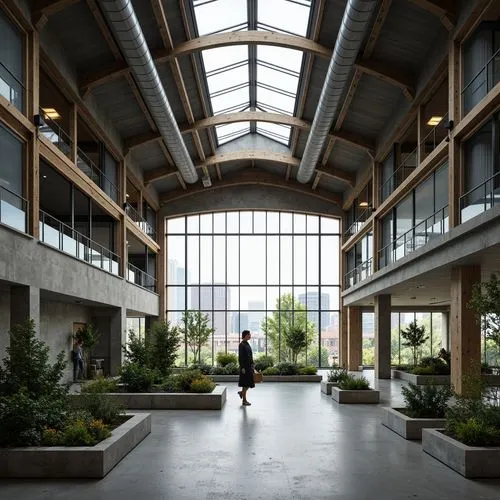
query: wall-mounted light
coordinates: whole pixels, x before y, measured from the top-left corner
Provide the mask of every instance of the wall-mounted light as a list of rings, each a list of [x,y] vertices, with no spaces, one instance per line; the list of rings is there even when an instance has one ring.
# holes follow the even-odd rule
[[[427,123],[427,125],[434,126],[438,125],[442,120],[444,118],[441,116],[432,116]]]
[[[61,118],[60,114],[59,114],[55,108],[42,108],[43,113],[44,111],[45,116],[53,120],[56,120]]]

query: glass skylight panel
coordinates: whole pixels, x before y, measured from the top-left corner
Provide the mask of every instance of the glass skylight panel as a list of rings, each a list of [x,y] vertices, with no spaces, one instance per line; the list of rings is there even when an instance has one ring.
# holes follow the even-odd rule
[[[242,87],[238,87],[233,90],[211,96],[212,106],[214,114],[230,109],[247,107],[249,102],[249,94],[248,83]]]
[[[290,135],[290,131],[291,127],[284,125],[257,121],[257,132],[263,135],[286,145],[288,145]]]
[[[200,36],[207,34],[223,31],[231,31],[234,26],[235,31],[243,24],[248,25],[247,12],[247,0],[194,0],[193,3],[195,10],[198,32]]]
[[[258,0],[258,26],[268,30],[274,28],[281,31],[302,36],[306,36],[310,10],[311,2],[304,0]]]
[[[209,91],[211,95],[224,89],[244,84],[248,85],[248,64],[246,61],[241,65],[230,69],[212,73],[213,74],[207,74],[207,79]]]
[[[300,51],[280,47],[263,45],[259,45],[257,48],[257,58],[259,62],[261,61],[270,63],[274,65],[283,67],[290,71],[298,73],[301,69],[303,53]]]
[[[206,72],[209,73],[215,70],[233,65],[242,61],[248,60],[248,47],[245,45],[236,45],[232,46],[222,47],[202,51],[203,62]]]
[[[288,95],[269,88],[266,88],[257,83],[257,103],[276,109],[276,113],[280,111],[287,114],[293,114],[296,99],[294,95]]]
[[[215,127],[216,129],[218,140],[220,145],[230,141],[245,134],[249,133],[250,129],[250,124],[247,120],[247,122],[241,122],[218,126]]]
[[[285,71],[281,68],[273,66],[274,67],[258,63],[257,66],[257,79],[259,83],[277,87],[287,92],[290,92],[296,94],[297,90],[299,73],[295,74]]]

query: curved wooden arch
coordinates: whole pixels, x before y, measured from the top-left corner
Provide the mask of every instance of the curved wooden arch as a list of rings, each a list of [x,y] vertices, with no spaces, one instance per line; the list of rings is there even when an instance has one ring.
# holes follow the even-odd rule
[[[152,57],[156,63],[169,61],[182,56],[186,56],[199,51],[234,45],[265,45],[281,47],[310,53],[323,58],[330,58],[332,53],[330,49],[318,43],[304,37],[273,32],[251,30],[238,32],[222,33],[207,35],[182,43],[172,50],[163,49],[155,52]],[[107,67],[83,77],[80,87],[82,95],[86,95],[90,90],[116,78],[131,72],[125,62],[115,62]]]
[[[304,194],[341,206],[342,202],[342,195],[321,189],[312,190],[307,186],[296,181],[285,181],[282,177],[263,170],[253,169],[244,170],[236,173],[229,178],[218,181],[213,181],[212,186],[206,188],[199,184],[190,185],[187,190],[181,189],[174,190],[160,196],[161,205],[178,199],[211,191],[247,185],[261,185],[277,187],[283,189]]]

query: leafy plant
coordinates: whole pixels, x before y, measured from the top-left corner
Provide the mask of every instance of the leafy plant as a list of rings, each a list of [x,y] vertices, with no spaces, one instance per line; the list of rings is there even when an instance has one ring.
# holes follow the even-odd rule
[[[199,393],[211,393],[216,385],[212,380],[205,376],[204,377],[193,380],[190,387],[190,392]]]
[[[275,367],[268,367],[263,370],[262,371],[263,375],[268,376],[275,375],[279,375],[279,370]]]
[[[316,375],[317,371],[317,368],[314,366],[303,366],[298,369],[298,373],[301,375]]]
[[[212,366],[208,364],[204,363],[194,363],[189,366],[190,371],[191,370],[200,370],[204,375],[212,374],[212,370],[215,368],[222,368],[220,367]],[[223,372],[222,372],[218,374],[223,374]]]
[[[130,330],[127,344],[122,346],[122,350],[124,354],[126,361],[132,363],[137,364],[141,366],[148,366],[148,350],[145,339],[137,335],[134,330]]]
[[[117,392],[118,388],[118,381],[114,378],[97,377],[97,378],[84,384],[81,388],[81,393],[112,393]]]
[[[226,374],[226,367],[218,366],[213,366],[210,371],[210,375],[222,375]]]
[[[85,360],[85,364],[89,369],[89,360],[91,359],[92,353],[95,347],[98,343],[100,338],[100,333],[98,329],[91,324],[88,324],[81,328],[74,334],[74,338],[78,341],[82,343],[82,348],[84,355]]]
[[[500,430],[491,425],[488,424],[477,418],[473,417],[463,422],[458,422],[455,429],[455,435],[458,440],[463,443],[470,446],[496,446],[500,441]]]
[[[338,384],[348,376],[348,373],[346,369],[341,367],[333,366],[332,366],[331,370],[328,372],[327,379],[328,382]]]
[[[80,396],[82,409],[86,411],[95,419],[101,420],[107,424],[114,424],[124,412],[123,406],[105,394],[101,393],[84,393]]]
[[[216,357],[216,361],[218,366],[224,367],[229,364],[238,364],[238,358],[236,354],[232,353],[226,353],[222,351],[218,351]]]
[[[151,389],[152,385],[157,377],[157,374],[151,369],[135,363],[126,362],[121,369],[121,380],[125,385],[128,392],[147,392]]]
[[[409,324],[407,328],[400,330],[401,337],[406,341],[402,343],[403,346],[411,348],[413,353],[413,366],[417,366],[418,356],[418,348],[422,346],[428,339],[429,337],[425,335],[426,330],[424,326],[418,326],[416,321],[414,321]]]
[[[209,327],[209,319],[208,315],[195,310],[188,310],[183,313],[182,323],[179,329],[189,349],[192,353],[194,362],[199,361],[202,346],[207,342],[214,329]]]
[[[444,360],[439,357],[426,357],[421,359],[419,364],[417,367],[413,368],[412,373],[416,374],[445,375],[450,375],[450,367]],[[415,372],[420,368],[426,369],[420,373]]]
[[[165,392],[181,392],[179,377],[178,375],[169,375],[165,380],[161,387],[161,390]]]
[[[180,333],[177,327],[171,327],[170,322],[166,321],[158,321],[153,324],[151,329],[146,335],[147,341],[149,368],[157,370],[162,376],[166,376],[172,371],[177,355],[177,351],[181,342]]]
[[[203,375],[200,370],[185,370],[175,376],[178,378],[178,385],[181,391],[186,392],[190,392],[191,385],[194,380],[199,379],[203,377]]]
[[[364,377],[357,378],[352,375],[348,374],[344,379],[339,382],[339,388],[345,390],[368,390],[370,389],[368,380]]]
[[[291,355],[291,359],[292,363],[297,364],[297,360],[299,353],[305,350],[308,344],[308,337],[306,329],[299,325],[295,324],[284,329],[283,333],[285,345],[289,350]]]
[[[223,368],[224,372],[223,374],[228,375],[235,375],[239,374],[239,368],[238,364],[234,363],[229,363]]]
[[[262,354],[257,357],[256,356],[255,365],[255,369],[260,372],[262,372],[267,368],[272,367],[274,364],[274,358],[271,356]]]
[[[298,372],[298,368],[296,364],[289,362],[281,362],[274,366],[275,367],[280,375],[296,375]]]
[[[448,386],[420,385],[409,383],[408,386],[402,386],[402,392],[403,398],[405,402],[406,412],[411,418],[444,418],[447,408],[448,402],[452,394],[451,390]]]

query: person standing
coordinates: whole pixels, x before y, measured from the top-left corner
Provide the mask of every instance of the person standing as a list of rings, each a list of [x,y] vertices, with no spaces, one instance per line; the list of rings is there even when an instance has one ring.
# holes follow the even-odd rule
[[[246,395],[247,395],[248,388],[254,388],[255,386],[253,378],[254,369],[253,354],[251,346],[248,342],[251,337],[251,334],[249,330],[243,330],[242,335],[242,340],[239,345],[239,380],[238,385],[243,389],[237,393],[242,400],[242,404],[249,407],[251,403],[247,401]]]
[[[84,367],[83,360],[83,353],[82,344],[81,340],[77,340],[74,346],[73,351],[73,382],[77,382],[77,380],[83,376],[83,371]]]

